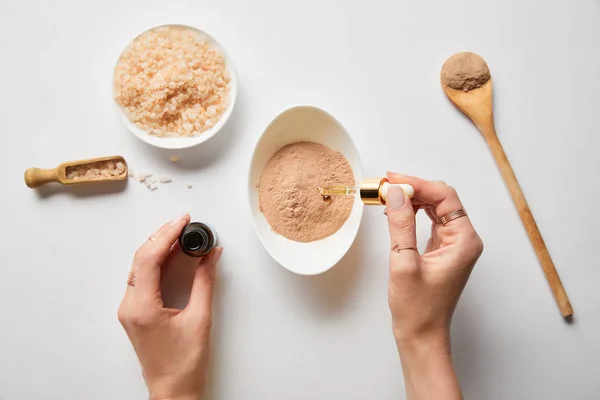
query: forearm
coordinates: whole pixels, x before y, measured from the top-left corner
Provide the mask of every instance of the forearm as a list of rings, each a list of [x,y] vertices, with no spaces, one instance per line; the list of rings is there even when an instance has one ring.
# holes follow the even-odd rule
[[[408,400],[427,400],[431,399],[462,400],[462,394],[452,360],[449,341],[446,337],[431,339],[422,339],[403,341],[396,341],[400,355]]]

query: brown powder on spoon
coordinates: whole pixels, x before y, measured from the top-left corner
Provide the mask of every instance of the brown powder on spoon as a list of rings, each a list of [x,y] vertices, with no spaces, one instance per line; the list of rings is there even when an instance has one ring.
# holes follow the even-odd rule
[[[454,89],[466,92],[480,87],[489,81],[491,75],[488,67],[485,61],[477,54],[468,52],[462,52],[454,55],[447,60],[443,66],[441,76],[443,85]]]
[[[302,242],[310,242],[327,237],[338,231],[348,218],[352,210],[354,197],[333,196],[325,201],[317,189],[323,186],[341,185],[354,186],[355,181],[352,169],[343,155],[320,144],[309,142],[299,142],[282,147],[268,162],[261,176],[259,184],[259,200],[260,208],[273,230],[291,240]]]

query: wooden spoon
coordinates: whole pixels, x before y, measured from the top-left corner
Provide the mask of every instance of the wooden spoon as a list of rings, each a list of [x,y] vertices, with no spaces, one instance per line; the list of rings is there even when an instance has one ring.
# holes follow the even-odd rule
[[[105,157],[75,161],[64,162],[54,169],[48,169],[30,168],[26,170],[24,176],[26,185],[31,188],[35,188],[48,183],[55,182],[67,185],[125,180],[128,175],[128,169],[127,164],[124,158],[120,156]],[[91,168],[97,168],[108,161],[113,161],[115,164],[119,162],[123,163],[125,170],[117,175],[88,177],[84,176],[73,179],[68,178],[69,173],[73,169],[77,167],[89,166]]]
[[[483,136],[489,147],[517,208],[530,240],[535,250],[553,294],[563,316],[568,318],[574,313],[565,290],[523,193],[516,177],[495,131],[492,102],[492,80],[484,60],[480,57],[472,53],[460,53],[447,60],[442,69],[442,88],[449,99],[456,107],[472,120]],[[465,77],[460,70],[464,68],[469,68],[468,62],[461,66],[449,64],[460,60],[461,56],[471,57],[471,61],[479,59],[487,71],[485,78],[490,78],[479,86],[466,82],[472,89],[468,91],[455,89],[446,85],[449,71],[460,72],[458,78]]]

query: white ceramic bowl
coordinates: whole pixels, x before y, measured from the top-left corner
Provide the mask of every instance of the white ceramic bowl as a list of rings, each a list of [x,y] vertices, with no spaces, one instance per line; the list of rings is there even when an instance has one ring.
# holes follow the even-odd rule
[[[230,74],[230,82],[229,105],[217,123],[210,129],[195,137],[158,137],[150,134],[139,127],[128,119],[124,112],[122,107],[115,101],[118,114],[125,126],[138,138],[147,143],[156,147],[167,149],[180,149],[192,147],[204,142],[215,136],[221,130],[228,120],[233,110],[237,96],[237,78],[234,66],[229,56],[216,40],[206,33],[194,27],[186,25],[169,24],[155,27],[144,32],[137,36],[134,40],[143,34],[151,30],[161,27],[175,27],[188,29],[197,32],[199,38],[203,40],[205,39],[221,52],[225,59],[226,66]]]
[[[303,141],[308,141],[322,144],[331,149],[342,153],[352,168],[356,182],[362,181],[363,177],[360,157],[352,138],[339,122],[323,110],[308,106],[297,106],[286,110],[277,116],[264,131],[255,148],[250,167],[248,186],[250,206],[255,229],[265,249],[277,262],[290,271],[304,275],[313,275],[325,272],[332,267],[344,256],[351,246],[357,234],[363,213],[363,203],[356,197],[351,214],[343,226],[334,234],[323,239],[307,243],[292,241],[274,232],[259,208],[258,185],[262,173],[268,161],[279,149],[288,144]]]

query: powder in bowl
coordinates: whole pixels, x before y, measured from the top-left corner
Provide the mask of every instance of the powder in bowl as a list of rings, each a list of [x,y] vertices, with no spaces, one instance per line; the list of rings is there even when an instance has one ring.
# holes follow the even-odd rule
[[[286,146],[277,151],[266,165],[259,182],[259,202],[261,211],[274,231],[289,239],[300,242],[310,242],[330,236],[339,230],[350,216],[354,202],[354,197],[335,196],[325,202],[317,188],[324,186],[340,185],[355,186],[355,180],[351,167],[343,155],[320,144],[309,142],[298,142]]]
[[[223,54],[196,30],[180,26],[162,26],[145,32],[135,39],[123,52],[115,68],[114,77],[114,98],[121,107],[129,120],[148,133],[160,137],[186,137],[197,136],[213,127],[218,121],[229,105],[230,77]]]

